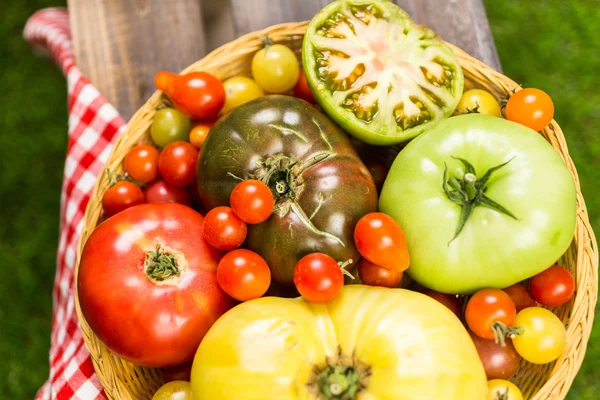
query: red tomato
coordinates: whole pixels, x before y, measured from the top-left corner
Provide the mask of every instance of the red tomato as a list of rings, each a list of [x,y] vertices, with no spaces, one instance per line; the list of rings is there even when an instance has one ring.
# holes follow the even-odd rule
[[[384,268],[376,265],[364,258],[360,260],[358,267],[358,274],[362,282],[366,285],[394,288],[398,286],[403,276],[403,272]]]
[[[230,207],[222,206],[211,209],[206,215],[205,220],[204,238],[209,244],[219,250],[228,251],[232,250],[240,246],[245,240],[247,233],[247,226],[234,212]]]
[[[201,119],[212,118],[220,111],[224,104],[225,100],[225,90],[221,81],[214,76],[205,72],[194,72],[183,75],[179,75],[168,72],[162,71],[155,76],[155,84],[157,88],[165,92],[175,107],[192,118]]]
[[[217,277],[220,287],[230,296],[240,301],[247,301],[263,296],[269,287],[271,280],[270,270],[266,262],[261,256],[254,252],[246,249],[236,249],[226,254],[220,261],[217,272]]]
[[[509,379],[515,373],[518,368],[521,358],[510,339],[505,339],[505,345],[498,344],[493,340],[483,339],[479,337],[472,332],[469,333],[474,343],[485,370],[487,379]]]
[[[518,312],[525,308],[533,307],[537,306],[535,301],[525,286],[521,284],[517,283],[502,290],[509,295],[514,302],[516,307],[516,311]]]
[[[460,319],[462,312],[462,306],[459,298],[455,295],[446,294],[431,290],[432,289],[425,289],[422,293],[436,300],[445,306],[451,311]]]
[[[178,203],[188,206],[191,206],[191,199],[187,189],[169,185],[164,180],[160,179],[149,184],[144,190],[146,198],[146,202],[151,203],[171,202]]]
[[[375,264],[385,268],[401,272],[407,269],[410,263],[410,260],[405,236],[401,228],[393,218],[383,213],[375,212],[363,216],[358,222],[355,228],[354,234],[354,238],[357,249],[363,257]]]
[[[494,339],[502,343],[507,333],[507,328],[513,324],[516,316],[516,308],[515,304],[507,293],[499,289],[488,288],[478,291],[468,301],[465,311],[465,317],[468,327],[478,336],[485,339]]]
[[[222,291],[217,282],[216,272],[221,253],[212,248],[203,240],[203,217],[191,208],[175,203],[159,203],[138,205],[123,211],[98,226],[86,242],[81,258],[78,277],[78,293],[82,312],[96,336],[115,354],[135,364],[152,367],[165,367],[186,363],[192,359],[203,336],[217,319],[236,303]]]
[[[237,184],[231,193],[230,200],[231,207],[238,217],[245,222],[249,224],[257,224],[266,221],[271,215],[275,202],[273,194],[266,184],[257,180],[246,180]]]
[[[536,301],[545,306],[554,307],[562,305],[566,303],[573,297],[575,290],[575,281],[573,275],[565,268],[558,265],[555,265],[536,275],[530,279],[530,288],[532,296]]]
[[[294,88],[294,96],[310,103],[316,103],[315,99],[309,86],[304,72],[300,70],[299,78]]]
[[[163,378],[165,383],[176,381],[184,381],[189,382],[191,377],[192,361],[187,363],[169,367],[163,369]]]
[[[194,126],[190,132],[189,137],[189,141],[192,145],[198,149],[200,149],[204,143],[213,124],[212,122],[209,123],[203,122]]]
[[[305,256],[298,261],[294,271],[294,283],[299,293],[308,301],[314,303],[325,303],[331,301],[337,297],[343,289],[344,281],[342,270],[336,261],[331,257],[322,253],[312,253]]]
[[[196,178],[196,165],[198,157],[198,151],[194,146],[187,142],[178,141],[168,144],[160,153],[158,166],[160,174],[167,183],[171,185],[181,187],[189,185],[195,182]]]
[[[550,96],[541,90],[533,88],[527,88],[515,92],[509,99],[506,105],[506,117],[507,119],[524,125],[536,131],[540,131],[550,123],[554,114],[554,106]]]
[[[102,204],[105,216],[109,217],[135,205],[141,204],[145,202],[144,194],[139,186],[129,181],[119,181],[108,189],[105,192],[102,199]]]
[[[125,157],[124,162],[124,169],[133,179],[139,182],[146,183],[153,181],[158,177],[158,165],[159,151],[154,147],[150,145],[139,145],[132,148]]]

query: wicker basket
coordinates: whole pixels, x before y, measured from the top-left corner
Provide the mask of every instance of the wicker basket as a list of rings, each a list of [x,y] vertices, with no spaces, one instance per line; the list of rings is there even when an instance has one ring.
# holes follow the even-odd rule
[[[574,240],[561,261],[575,276],[577,286],[576,297],[565,305],[553,310],[567,326],[567,344],[565,352],[556,362],[545,365],[534,365],[523,361],[513,380],[521,388],[526,399],[545,400],[555,400],[564,399],[583,360],[592,325],[597,295],[597,277],[598,257],[597,246],[580,189],[577,173],[569,154],[563,134],[557,122],[553,121],[542,133],[559,153],[572,173],[577,186],[577,222]],[[150,399],[163,382],[161,370],[137,366],[115,356],[98,340],[83,317],[78,299],[76,305],[85,342],[91,354],[95,369],[109,399],[130,400]],[[300,55],[303,35],[307,26],[307,22],[278,25],[246,35],[219,48],[183,71],[208,71],[223,80],[236,75],[249,75],[250,62],[254,53],[261,48],[261,39],[266,33],[277,43],[283,43]],[[119,173],[123,172],[123,159],[130,148],[142,141],[148,140],[149,131],[155,112],[155,107],[162,102],[162,93],[156,92],[136,113],[129,122],[126,132],[120,137],[113,150],[106,167]],[[457,55],[463,68],[466,88],[480,87],[499,97],[507,96],[520,88],[516,83],[455,47],[450,45]],[[85,221],[78,251],[78,264],[84,244],[99,221],[101,210],[101,199],[106,186],[107,178],[104,172],[96,185],[85,215]]]

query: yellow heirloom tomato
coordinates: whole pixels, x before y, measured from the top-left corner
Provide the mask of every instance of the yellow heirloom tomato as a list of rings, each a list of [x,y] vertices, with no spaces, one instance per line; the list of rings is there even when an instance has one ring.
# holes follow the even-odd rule
[[[488,395],[486,376],[473,342],[457,317],[438,302],[422,294],[406,290],[350,285],[332,303],[312,304],[300,298],[292,299],[265,297],[240,304],[221,317],[204,337],[193,362],[191,383],[193,400],[290,400],[294,399],[425,400],[486,400]]]

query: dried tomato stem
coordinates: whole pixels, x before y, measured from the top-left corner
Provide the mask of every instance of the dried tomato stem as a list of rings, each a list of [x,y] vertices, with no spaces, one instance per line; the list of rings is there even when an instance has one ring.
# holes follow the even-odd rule
[[[179,276],[181,272],[175,260],[175,255],[165,253],[160,244],[158,244],[155,251],[150,251],[146,252],[144,265],[145,267],[145,273],[150,280],[156,282],[162,282],[174,276]]]

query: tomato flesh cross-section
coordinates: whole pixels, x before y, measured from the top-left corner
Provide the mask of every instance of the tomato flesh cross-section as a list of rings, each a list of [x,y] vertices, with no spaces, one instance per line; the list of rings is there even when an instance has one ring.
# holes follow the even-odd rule
[[[386,145],[404,142],[416,136],[440,120],[452,114],[462,94],[464,80],[460,64],[451,49],[432,31],[426,27],[416,25],[404,11],[390,2],[378,0],[338,0],[325,7],[310,23],[303,44],[303,63],[308,82],[319,104],[331,117],[349,133],[366,142],[378,145]]]

